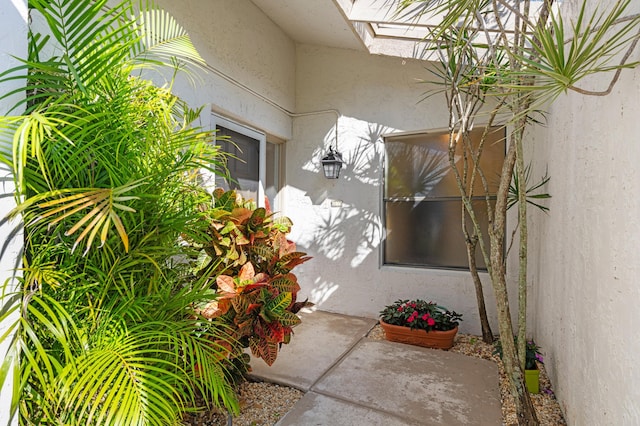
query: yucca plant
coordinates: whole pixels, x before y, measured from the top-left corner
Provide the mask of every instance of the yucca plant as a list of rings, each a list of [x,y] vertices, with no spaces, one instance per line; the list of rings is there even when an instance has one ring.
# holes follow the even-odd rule
[[[531,193],[545,184],[549,177],[542,177],[540,185],[528,186],[524,144],[528,127],[544,118],[544,108],[565,92],[572,91],[587,95],[604,96],[610,93],[623,69],[639,66],[631,58],[638,42],[639,15],[630,13],[631,0],[604,2],[578,1],[575,19],[570,21],[563,16],[563,6],[552,0],[537,2],[526,0],[399,0],[396,16],[415,22],[421,17],[443,17],[428,30],[429,47],[438,57],[436,75],[437,89],[426,95],[443,94],[449,111],[449,159],[464,206],[461,217],[463,232],[469,248],[481,250],[493,286],[504,353],[503,360],[515,403],[519,424],[538,424],[534,407],[524,385],[527,295],[527,205],[549,196]],[[495,201],[488,196],[488,178],[480,166],[483,149],[491,141],[486,131],[477,146],[472,145],[469,134],[478,124],[507,125],[506,153]],[[518,205],[519,266],[518,271],[518,349],[508,337],[513,333],[507,287],[505,253],[507,208],[511,205]],[[610,76],[609,84],[601,90],[587,90],[581,86],[585,77],[603,73]],[[469,256],[470,268],[475,282],[479,305],[484,306],[481,283],[474,274],[474,256]],[[474,196],[483,196],[487,202],[482,213],[472,203]],[[490,224],[485,233],[476,217],[481,213],[486,214]],[[474,193],[475,183],[479,183],[483,191]],[[464,152],[457,157],[458,147]],[[459,172],[457,162],[463,164]]]
[[[247,369],[248,359],[242,354],[242,349],[249,347],[253,355],[263,359],[269,366],[275,362],[280,345],[289,343],[294,326],[300,323],[300,318],[295,314],[309,302],[296,302],[297,294],[300,289],[296,276],[291,272],[294,268],[310,259],[305,253],[297,251],[294,243],[288,240],[286,236],[290,231],[292,223],[287,217],[274,217],[268,209],[255,207],[255,203],[245,201],[234,191],[219,190],[214,191],[213,204],[203,216],[202,226],[206,228],[207,240],[191,240],[192,247],[205,253],[200,260],[204,266],[197,271],[198,279],[208,279],[217,296],[199,308],[199,313],[204,317],[226,325],[231,336],[241,344],[231,351],[230,357],[238,361],[236,365],[240,373]]]
[[[24,249],[20,292],[7,296],[0,319],[18,318],[0,339],[12,339],[0,372],[0,385],[12,369],[15,379],[12,409],[24,424],[114,425],[173,424],[179,422],[183,412],[196,409],[199,401],[237,411],[238,405],[225,368],[226,345],[234,343],[222,327],[204,327],[194,308],[213,297],[205,279],[191,279],[185,266],[176,260],[189,255],[179,236],[188,236],[201,213],[196,208],[211,197],[198,187],[195,171],[205,167],[213,171],[223,169],[223,157],[213,143],[213,133],[191,126],[199,111],[191,109],[170,92],[171,78],[161,88],[142,78],[147,75],[174,75],[177,66],[197,67],[203,63],[183,29],[167,14],[146,3],[136,7],[128,0],[106,9],[106,0],[30,0],[31,14],[41,16],[46,26],[41,33],[32,27],[29,56],[22,65],[0,75],[0,81],[22,80],[25,98],[12,109],[13,116],[0,117],[1,160],[12,168],[15,177],[17,206],[11,217],[20,219],[24,233]]]

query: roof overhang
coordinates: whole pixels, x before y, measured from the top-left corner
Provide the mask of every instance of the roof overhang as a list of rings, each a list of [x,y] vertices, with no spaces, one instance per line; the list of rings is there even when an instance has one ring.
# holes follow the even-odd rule
[[[372,54],[429,60],[437,59],[436,44],[430,37],[434,28],[440,24],[445,16],[443,13],[420,13],[427,3],[420,2],[398,13],[401,0],[319,0],[311,1],[289,0],[251,0],[294,40],[302,43],[360,50],[366,50]],[[497,37],[499,26],[491,15],[487,15],[481,32],[476,35],[479,43],[486,42],[486,37]],[[514,12],[504,5],[500,12],[501,24],[508,32],[513,31],[516,20]],[[531,16],[535,19],[544,0],[531,0]]]

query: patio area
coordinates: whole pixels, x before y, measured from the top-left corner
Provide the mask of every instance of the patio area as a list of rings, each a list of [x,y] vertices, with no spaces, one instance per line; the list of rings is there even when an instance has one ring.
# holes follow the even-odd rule
[[[497,425],[502,423],[497,366],[491,362],[454,353],[371,339],[366,337],[377,321],[370,319],[318,311],[302,313],[303,323],[295,329],[295,335],[290,344],[283,346],[275,364],[271,368],[259,359],[253,362],[252,378],[297,388],[306,394],[277,424],[282,425],[407,425],[412,424],[435,425]]]
[[[24,374],[19,380],[9,374],[0,375],[0,424],[61,422],[86,425],[98,409],[105,417],[127,412],[112,423],[135,424],[139,416],[179,419],[183,393],[203,388],[188,381],[215,377],[190,373],[204,365],[196,359],[184,368],[184,351],[165,357],[175,335],[211,351],[211,338],[201,338],[202,327],[189,316],[194,333],[184,333],[185,308],[213,317],[193,301],[213,308],[212,292],[222,290],[212,272],[203,296],[191,293],[167,256],[175,251],[201,266],[191,250],[211,246],[200,224],[202,199],[191,195],[194,166],[218,164],[212,152],[236,146],[245,155],[231,162],[232,179],[207,175],[209,190],[241,180],[248,197],[294,223],[272,251],[294,259],[263,264],[282,277],[267,281],[286,290],[260,294],[263,310],[254,303],[238,312],[293,325],[293,302],[307,300],[319,310],[304,312],[290,344],[283,345],[272,368],[255,359],[250,384],[298,389],[305,394],[293,407],[280,408],[274,421],[281,425],[515,424],[503,408],[510,403],[502,364],[487,343],[481,358],[434,350],[388,342],[372,335],[380,309],[395,300],[423,297],[464,315],[459,332],[475,353],[483,314],[478,302],[483,292],[493,336],[514,330],[505,320],[517,318],[544,356],[545,391],[566,423],[543,421],[539,424],[640,424],[640,370],[635,369],[640,342],[629,337],[638,326],[640,214],[640,146],[639,55],[640,1],[603,2],[531,2],[554,8],[538,29],[549,36],[544,52],[513,55],[524,66],[504,68],[496,56],[477,67],[464,56],[444,51],[442,38],[423,38],[443,22],[427,14],[414,21],[394,14],[401,0],[213,0],[206,2],[154,2],[163,12],[138,17],[150,26],[144,44],[129,20],[116,19],[123,37],[113,40],[110,24],[100,27],[92,14],[118,11],[113,0],[93,9],[85,2],[11,0],[1,10],[0,68],[4,186],[0,218],[16,217],[0,223],[3,245],[0,274],[7,291],[22,296],[3,300],[2,331],[3,371]],[[470,278],[466,237],[460,238],[460,218],[466,218],[454,171],[475,157],[449,151],[453,139],[466,140],[462,127],[480,133],[499,122],[507,143],[489,143],[498,154],[485,176],[502,176],[504,154],[510,153],[520,181],[518,204],[527,206],[529,194],[543,205],[495,219],[493,203],[513,179],[484,183],[484,198],[470,185],[473,201],[488,200],[486,229],[501,229],[488,259],[478,277]],[[122,356],[100,357],[113,371],[91,360],[115,342],[148,373],[148,383],[117,365]],[[193,59],[193,76],[157,70],[153,52],[169,65],[184,65],[161,46],[182,46],[188,37],[187,58]],[[503,47],[465,53],[514,52],[509,36],[494,38],[483,17],[472,30]],[[246,269],[223,281],[225,298],[265,271]],[[478,89],[468,106],[483,105],[472,117],[457,117],[468,108],[448,102],[471,87]],[[613,34],[621,36],[619,50],[602,55],[570,53],[610,46]],[[468,47],[477,46],[455,24],[442,33]],[[170,377],[181,377],[170,390],[155,371],[164,364]],[[86,14],[83,30],[65,31],[80,14]],[[516,314],[518,299],[526,290],[526,313]],[[504,97],[492,118],[487,119],[495,95]],[[552,25],[563,17],[567,33],[564,38]],[[291,330],[285,327],[267,336],[283,340]],[[204,238],[189,247],[183,244],[185,234]],[[467,9],[470,24],[486,14]],[[172,25],[150,25],[166,13]],[[575,28],[576,21],[599,23],[595,28]],[[108,381],[116,378],[127,385],[120,391]],[[28,348],[38,349],[36,358],[20,354]],[[234,244],[230,259],[252,259],[237,253]],[[264,346],[272,357],[279,340]],[[578,71],[575,80],[555,71]],[[135,394],[138,405],[120,403]],[[266,411],[274,400],[254,405]],[[112,323],[123,337],[112,339]],[[264,338],[266,327],[251,330]],[[333,152],[341,161],[325,162]],[[444,56],[432,56],[436,45]]]

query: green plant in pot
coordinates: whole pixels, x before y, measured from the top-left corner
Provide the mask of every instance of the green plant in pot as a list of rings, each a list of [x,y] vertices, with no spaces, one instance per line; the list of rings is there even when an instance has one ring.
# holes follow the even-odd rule
[[[453,341],[458,330],[459,323],[462,319],[462,315],[436,303],[419,299],[413,300],[398,300],[394,303],[386,306],[380,313],[380,324],[384,331],[387,340],[433,348],[448,349],[453,346]]]
[[[543,357],[540,351],[540,347],[535,343],[533,339],[529,339],[526,343],[525,362],[525,381],[528,391],[535,394],[539,393],[539,375],[540,371],[538,367],[537,363],[543,363]],[[499,339],[495,344],[494,353],[499,355],[502,359],[502,346]],[[514,340],[517,345],[517,336],[514,336]]]

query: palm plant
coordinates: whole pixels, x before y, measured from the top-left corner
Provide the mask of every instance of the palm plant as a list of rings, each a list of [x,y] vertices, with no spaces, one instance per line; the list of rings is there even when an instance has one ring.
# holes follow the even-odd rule
[[[196,169],[220,170],[223,156],[212,143],[214,134],[191,126],[199,111],[191,110],[166,87],[158,87],[141,77],[146,73],[203,63],[183,29],[166,13],[141,4],[139,13],[128,0],[106,10],[106,0],[30,0],[31,13],[44,17],[46,31],[29,33],[30,51],[22,65],[1,75],[0,82],[20,78],[26,97],[12,109],[24,113],[0,118],[0,159],[14,171],[18,207],[11,214],[23,223],[24,246],[21,289],[9,296],[0,314],[0,320],[18,316],[1,340],[12,339],[0,372],[0,385],[13,370],[15,379],[12,409],[24,424],[174,424],[184,411],[195,409],[199,400],[235,411],[239,408],[225,368],[225,350],[220,343],[230,339],[222,328],[204,327],[195,310],[203,300],[211,300],[211,291],[202,280],[193,280],[179,261],[189,248],[178,243],[181,236],[188,236],[200,213],[196,206],[211,198],[198,187]]]

